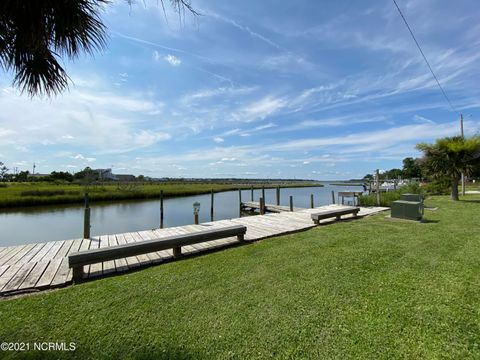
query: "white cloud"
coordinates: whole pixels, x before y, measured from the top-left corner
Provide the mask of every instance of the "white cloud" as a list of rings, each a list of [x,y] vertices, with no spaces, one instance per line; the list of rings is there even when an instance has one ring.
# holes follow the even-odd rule
[[[170,65],[174,66],[178,66],[182,63],[181,59],[171,54],[168,54],[164,56],[156,50],[154,51],[153,52],[153,59],[158,62],[159,61],[163,60],[167,61]]]
[[[221,143],[224,142],[224,139],[220,137],[215,137],[214,136],[213,141],[217,143]]]
[[[170,65],[174,66],[178,66],[182,63],[181,59],[180,59],[173,55],[169,54],[168,55],[164,57],[164,61],[165,59]]]

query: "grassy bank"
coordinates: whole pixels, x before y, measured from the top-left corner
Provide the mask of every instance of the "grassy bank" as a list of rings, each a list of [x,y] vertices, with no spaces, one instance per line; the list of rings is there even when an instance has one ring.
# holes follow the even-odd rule
[[[478,213],[480,197],[471,195],[465,201],[451,202],[445,197],[431,197],[426,204],[439,210],[425,213],[429,222],[423,224],[386,220],[383,214],[356,221],[336,223],[301,233],[262,241],[249,245],[155,267],[121,276],[112,277],[48,293],[0,301],[0,340],[8,342],[61,341],[77,343],[75,353],[2,353],[2,358],[38,358],[163,359],[259,359],[270,358],[343,359],[480,359],[480,234],[478,230]]]
[[[208,193],[213,189],[216,192],[250,188],[250,185],[240,184],[198,183],[148,183],[116,184],[94,185],[84,186],[76,184],[53,184],[37,182],[30,183],[4,183],[5,187],[0,187],[0,208],[49,205],[54,204],[62,204],[83,203],[85,192],[88,192],[91,202],[122,200],[158,198],[162,190],[165,197],[173,197],[194,195]],[[278,184],[282,187],[297,187],[324,186],[317,183],[299,182]],[[276,186],[276,184],[265,184],[266,188]],[[256,189],[263,185],[255,184]]]

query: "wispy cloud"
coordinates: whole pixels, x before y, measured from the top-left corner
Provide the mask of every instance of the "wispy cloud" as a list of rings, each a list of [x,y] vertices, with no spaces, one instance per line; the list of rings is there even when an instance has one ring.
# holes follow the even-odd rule
[[[287,105],[287,99],[270,96],[268,96],[261,99],[262,100],[255,101],[247,105],[235,112],[231,114],[232,120],[242,122],[250,122],[258,120],[263,120],[269,116],[274,114]]]
[[[248,33],[252,37],[257,39],[277,49],[282,49],[279,45],[270,39],[263,35],[251,29],[248,26],[242,25],[238,22],[234,20],[209,10],[204,13],[213,18],[229,24],[241,31]]]

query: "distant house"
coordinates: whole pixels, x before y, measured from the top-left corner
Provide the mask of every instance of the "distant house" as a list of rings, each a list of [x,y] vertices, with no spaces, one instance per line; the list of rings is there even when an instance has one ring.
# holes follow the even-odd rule
[[[115,175],[112,173],[112,169],[110,168],[106,168],[108,169],[92,169],[93,172],[97,174],[99,180],[117,180]]]

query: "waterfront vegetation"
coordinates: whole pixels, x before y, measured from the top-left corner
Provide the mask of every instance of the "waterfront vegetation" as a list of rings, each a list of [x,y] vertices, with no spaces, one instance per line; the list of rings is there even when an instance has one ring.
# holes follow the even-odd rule
[[[424,188],[420,187],[419,183],[413,182],[397,189],[392,191],[380,192],[380,206],[391,207],[392,202],[400,199],[401,194],[410,193],[426,195],[427,193]],[[367,194],[359,197],[359,204],[362,206],[377,206],[377,197],[375,193]]]
[[[279,237],[206,255],[170,263],[123,275],[98,280],[60,290],[0,301],[0,339],[7,342],[62,341],[76,343],[76,352],[37,353],[38,357],[115,359],[122,358],[150,359],[273,358],[403,359],[480,359],[480,314],[477,307],[480,302],[480,235],[478,231],[479,195],[469,195],[456,203],[446,197],[428,197],[426,205],[439,210],[426,212],[426,223],[386,220],[385,213],[358,220],[321,226],[306,232]],[[2,358],[35,358],[35,353],[3,352]]]
[[[20,183],[0,183],[0,208],[44,205],[80,203],[84,202],[84,194],[88,193],[91,202],[106,201],[159,198],[161,190],[165,197],[187,196],[208,193],[212,191],[217,192],[250,188],[252,185],[246,183],[186,182],[143,183],[139,182],[125,183],[103,183],[85,185],[65,183],[54,184],[45,182],[24,182]],[[317,182],[309,181],[284,181],[282,182],[273,182],[262,184],[257,182],[253,186],[257,188],[266,187],[301,187],[324,186]]]

